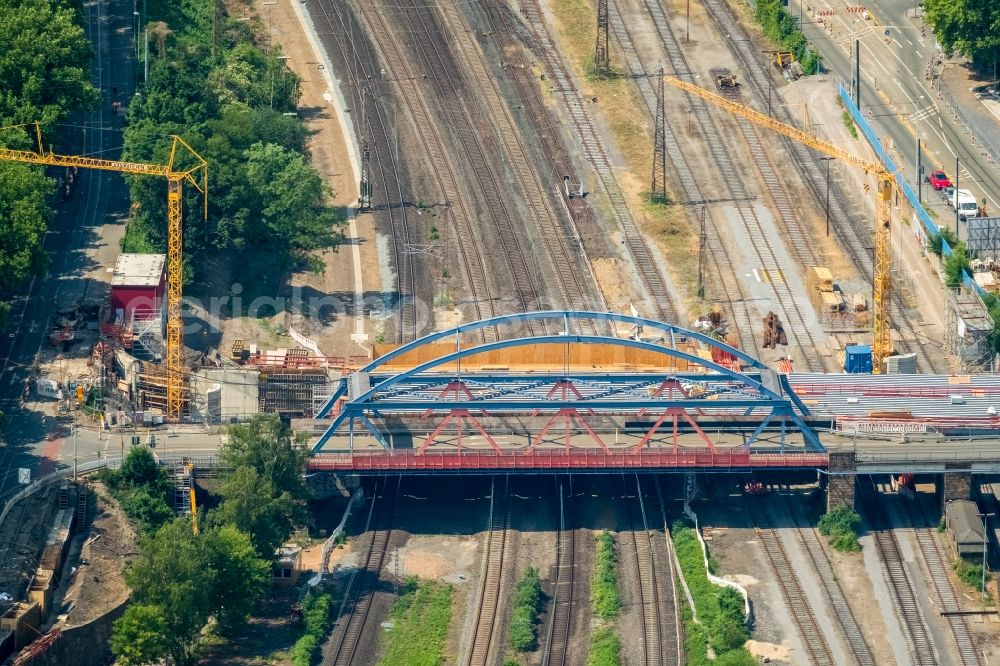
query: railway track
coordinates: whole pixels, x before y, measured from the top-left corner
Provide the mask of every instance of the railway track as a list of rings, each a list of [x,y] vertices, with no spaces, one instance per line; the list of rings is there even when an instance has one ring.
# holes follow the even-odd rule
[[[578,235],[575,229],[567,231],[553,207],[551,197],[543,185],[505,100],[497,79],[486,62],[482,50],[473,38],[455,0],[447,0],[439,4],[447,30],[457,47],[458,58],[463,62],[486,115],[497,132],[504,157],[520,188],[520,194],[527,204],[529,233],[528,237],[540,237],[549,259],[563,300],[562,306],[571,309],[606,309],[602,298],[595,297],[593,291],[598,291],[596,282],[592,284],[581,276],[591,276],[589,260],[581,245],[572,245],[566,240],[569,235]],[[595,327],[590,324],[588,333],[595,333]],[[549,188],[557,184],[553,180]],[[589,322],[582,322],[586,328]]]
[[[430,174],[443,199],[443,217],[455,228],[460,262],[470,291],[470,305],[477,319],[496,316],[495,301],[488,281],[485,260],[472,223],[476,216],[460,192],[455,170],[435,125],[411,67],[400,51],[399,44],[392,40],[381,11],[377,11],[368,3],[358,2],[359,22],[363,19],[368,28],[359,27],[359,32],[384,36],[373,48],[377,48],[383,67],[378,71],[357,47],[352,24],[340,12],[349,13],[348,4],[325,1],[310,4],[310,10],[316,21],[316,10],[322,13],[322,21],[331,32],[350,70],[354,84],[356,108],[363,108],[362,89],[372,91],[367,101],[372,111],[365,114],[372,126],[375,139],[373,155],[380,161],[384,153],[394,175],[395,189],[396,201],[387,201],[393,235],[393,251],[401,293],[406,287],[406,279],[401,272],[405,256],[413,260],[408,248],[409,234],[404,211],[413,203],[405,199],[399,179],[399,155],[393,153],[391,135],[380,88],[387,83],[394,85],[398,92],[397,96],[405,113],[395,115],[395,123],[401,123],[403,117],[408,117],[414,128],[413,134],[423,149],[424,160],[435,167]],[[485,341],[496,341],[500,337],[495,329],[484,329],[482,333]],[[379,161],[376,172],[386,174]],[[400,216],[392,217],[395,210],[401,211]],[[329,5],[338,8],[329,12]]]
[[[825,371],[825,365],[817,356],[818,345],[803,311],[805,307],[792,291],[783,274],[782,264],[772,244],[771,231],[762,221],[753,205],[749,201],[749,193],[731,155],[731,151],[705,101],[697,96],[685,92],[686,100],[707,144],[717,171],[716,176],[726,187],[757,262],[769,277],[768,282],[775,299],[777,309],[793,344],[800,350],[797,360],[809,372]],[[660,39],[669,66],[677,77],[693,83],[694,77],[685,55],[669,23],[659,0],[643,0],[644,5]],[[749,145],[754,161],[767,159],[760,142]]]
[[[584,156],[595,172],[621,230],[623,242],[633,260],[639,276],[649,295],[652,308],[660,320],[670,323],[680,323],[674,296],[668,288],[669,282],[661,271],[658,260],[648,246],[632,215],[605,149],[559,50],[548,31],[538,0],[522,0],[520,7],[528,30],[534,35],[537,45],[535,52],[553,83],[554,93],[558,95],[580,141]]]
[[[562,480],[558,480],[558,487],[560,507],[559,519],[560,523],[557,535],[557,546],[556,579],[551,602],[551,615],[542,663],[548,666],[565,666],[571,629],[575,581],[577,572],[575,556],[577,531],[574,524],[572,507],[573,499],[572,476],[567,476],[568,491],[564,486]]]
[[[370,506],[366,529],[371,535],[363,567],[354,571],[351,576],[340,609],[338,624],[334,630],[335,640],[331,663],[337,666],[349,666],[353,664],[379,580],[392,528],[392,517],[402,478],[398,476],[393,479],[389,477],[380,478],[381,488],[374,495]]]
[[[719,229],[721,224],[706,206],[700,208],[701,223],[708,222],[713,233],[705,233],[706,254],[723,284],[718,296],[728,304],[733,326],[731,332],[738,336],[740,348],[755,356],[759,356],[759,350],[754,333],[755,328],[748,303],[748,294],[734,268],[736,263],[730,253],[730,246],[723,242]],[[630,74],[638,87],[651,118],[655,116],[657,101],[650,77],[643,64],[626,22],[615,4],[609,4],[610,28],[622,51]],[[671,124],[667,123],[664,128],[665,150],[677,175],[676,182],[687,201],[701,201],[705,199],[684,154],[678,143]]]
[[[682,642],[678,623],[676,595],[673,584],[674,576],[669,552],[670,544],[666,532],[658,486],[648,479],[642,480],[639,475],[633,475],[637,502],[628,502],[631,530],[620,534],[627,535],[638,584],[639,604],[643,629],[642,633],[643,665],[678,666],[682,663],[681,648]],[[623,475],[622,480],[626,497],[633,489]]]
[[[790,125],[798,125],[779,92],[774,86],[768,66],[760,61],[756,48],[724,0],[703,0],[704,7],[726,39],[727,46],[740,63],[750,90],[759,104],[766,104],[770,95],[772,116]],[[860,275],[871,276],[873,271],[872,247],[874,229],[854,221],[840,188],[832,188],[830,202],[831,227]],[[783,137],[788,153],[818,205],[824,205],[826,189],[826,174],[819,155],[801,144]],[[893,292],[891,313],[892,325],[909,338],[916,340],[919,336],[906,312],[905,303],[898,293]],[[933,373],[938,371],[938,364],[934,362],[921,345],[909,340],[896,340],[895,347],[902,353],[916,353],[919,373]]]
[[[494,643],[498,635],[497,626],[500,620],[498,609],[504,572],[505,556],[510,518],[509,477],[504,477],[502,495],[498,499],[496,477],[492,479],[489,523],[485,547],[484,566],[472,642],[467,658],[464,660],[467,666],[485,666],[491,662],[490,657],[497,649]]]
[[[923,505],[913,508],[909,500],[906,504],[908,516],[941,608],[944,613],[961,611],[962,609],[948,574],[948,561],[941,548],[940,542],[934,529],[923,526],[929,524]],[[957,647],[962,666],[985,666],[970,630],[965,617],[960,615],[947,615],[946,617]]]
[[[858,666],[876,666],[875,659],[859,625],[853,613],[817,535],[816,529],[809,525],[801,516],[799,503],[791,500],[788,496],[784,495],[789,512],[792,517],[798,535],[805,548],[814,570],[822,582],[826,596],[842,629],[848,646]]]
[[[365,88],[365,82],[370,80],[370,72],[362,71],[366,68],[364,56],[358,57],[348,51],[349,40],[339,38],[336,42],[343,61],[347,64],[353,84],[350,88],[353,108],[362,109],[363,126],[356,129],[362,135],[354,138],[360,143],[365,139],[371,140],[370,151],[375,186],[373,194],[373,208],[388,221],[391,231],[390,238],[393,263],[396,269],[397,289],[400,299],[397,309],[396,326],[397,342],[403,343],[419,337],[420,331],[417,321],[415,292],[416,272],[415,257],[405,249],[410,246],[411,240],[399,158],[392,148],[392,136],[381,100]],[[342,5],[330,13],[324,3],[316,3],[311,13],[319,28],[324,28],[332,33],[351,34],[345,18],[339,11],[346,11]],[[354,47],[360,52],[365,49],[359,44]]]
[[[401,0],[398,6],[400,25],[404,25],[429,84],[442,111],[442,120],[455,136],[454,142],[469,168],[467,173],[475,184],[475,192],[482,201],[481,209],[492,222],[499,240],[500,252],[509,269],[509,276],[516,300],[512,307],[515,312],[532,311],[546,302],[538,284],[539,273],[525,246],[523,229],[515,222],[516,210],[500,185],[503,180],[492,149],[498,141],[494,134],[495,129],[469,108],[474,103],[465,99],[474,93],[471,89],[460,88],[456,80],[456,59],[447,45],[449,35],[438,26],[434,14],[435,8],[417,0]],[[527,321],[526,328],[533,333],[539,332],[541,323]]]
[[[897,612],[902,622],[902,628],[910,646],[911,657],[917,666],[935,666],[940,664],[939,657],[914,588],[904,565],[897,540],[891,528],[891,524],[877,492],[872,477],[858,477],[859,494],[870,524]]]
[[[834,656],[805,593],[766,508],[762,506],[760,498],[747,498],[746,503],[748,507],[755,532],[760,541],[779,586],[787,607],[799,634],[802,645],[808,654],[810,663],[815,665],[836,664]]]

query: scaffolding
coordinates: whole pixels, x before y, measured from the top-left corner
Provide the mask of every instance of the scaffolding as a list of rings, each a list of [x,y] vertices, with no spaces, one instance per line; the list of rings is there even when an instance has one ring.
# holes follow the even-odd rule
[[[956,293],[951,293],[946,296],[945,346],[947,351],[957,357],[962,371],[972,373],[993,372],[995,356],[990,345],[989,336],[993,328],[993,323],[988,314],[986,306],[976,294],[963,288]]]
[[[264,368],[261,369],[259,388],[259,408],[262,413],[276,412],[288,417],[310,418],[314,416],[315,389],[325,387],[329,384],[330,380],[325,369],[295,368]]]

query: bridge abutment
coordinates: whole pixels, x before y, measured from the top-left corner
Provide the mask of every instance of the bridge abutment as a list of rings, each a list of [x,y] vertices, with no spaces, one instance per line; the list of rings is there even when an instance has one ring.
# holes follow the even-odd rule
[[[967,471],[957,472],[946,472],[943,475],[943,480],[941,484],[941,494],[942,508],[948,502],[959,499],[967,500],[972,498],[972,473]],[[949,463],[944,467],[947,469],[956,467],[967,469],[968,465],[964,463]]]
[[[829,474],[827,478],[827,511],[839,505],[846,505],[852,509],[856,507],[855,497],[856,481],[855,471],[856,467],[854,452],[830,452],[829,457]]]

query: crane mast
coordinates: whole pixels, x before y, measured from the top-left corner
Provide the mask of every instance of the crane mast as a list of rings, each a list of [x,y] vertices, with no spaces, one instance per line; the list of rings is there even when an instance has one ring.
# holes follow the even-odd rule
[[[834,144],[757,111],[744,104],[720,96],[684,80],[668,76],[663,79],[666,83],[699,97],[714,105],[724,109],[757,125],[765,127],[826,155],[849,163],[876,177],[876,204],[875,249],[873,272],[873,335],[872,350],[874,375],[881,373],[882,363],[893,352],[889,316],[892,294],[891,265],[891,205],[894,189],[898,184],[899,174],[888,171],[883,164],[860,157],[838,147]]]
[[[168,164],[139,163],[57,154],[43,147],[40,123],[33,123],[37,145],[36,150],[20,150],[0,147],[0,159],[10,161],[47,166],[75,167],[118,172],[123,174],[165,177],[168,185],[167,204],[167,342],[166,346],[167,376],[167,419],[178,421],[182,415],[184,396],[184,376],[182,356],[183,343],[181,313],[183,275],[182,210],[184,182],[190,183],[201,193],[204,201],[204,215],[207,220],[208,206],[208,163],[179,136],[173,135]],[[194,166],[184,169],[175,168],[179,148],[194,159]],[[0,129],[9,129],[27,126],[17,125]]]

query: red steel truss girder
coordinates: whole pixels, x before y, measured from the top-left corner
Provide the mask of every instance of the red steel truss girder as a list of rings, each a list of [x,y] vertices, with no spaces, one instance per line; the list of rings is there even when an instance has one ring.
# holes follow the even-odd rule
[[[565,429],[565,450],[571,449],[572,429],[572,424],[574,420],[581,426],[600,447],[604,451],[608,450],[605,444],[576,409],[570,408],[566,409],[561,409],[550,417],[542,429],[529,446],[529,449],[533,449],[542,442],[546,434],[559,418],[563,418]]]
[[[673,452],[676,453],[678,448],[678,419],[681,418],[688,422],[701,439],[711,451],[715,449],[713,442],[711,440],[694,419],[683,408],[669,408],[659,417],[652,427],[635,446],[636,451],[641,450],[655,435],[660,426],[668,419],[672,417],[672,430]]]
[[[358,451],[351,454],[318,454],[309,461],[309,471],[391,471],[559,469],[697,469],[790,468],[826,468],[830,459],[826,453],[801,453],[767,454],[745,452],[740,450],[681,449],[677,452],[635,451],[631,449],[621,451],[545,449],[496,452],[482,450],[458,452],[374,451]]]
[[[418,450],[418,453],[423,453],[433,442],[444,429],[447,424],[453,420],[455,421],[457,428],[457,451],[461,453],[462,445],[462,439],[463,425],[467,422],[484,437],[495,451],[500,452],[501,450],[494,438],[490,435],[476,418],[472,416],[468,410],[464,409],[455,409],[448,413],[425,440]]]

